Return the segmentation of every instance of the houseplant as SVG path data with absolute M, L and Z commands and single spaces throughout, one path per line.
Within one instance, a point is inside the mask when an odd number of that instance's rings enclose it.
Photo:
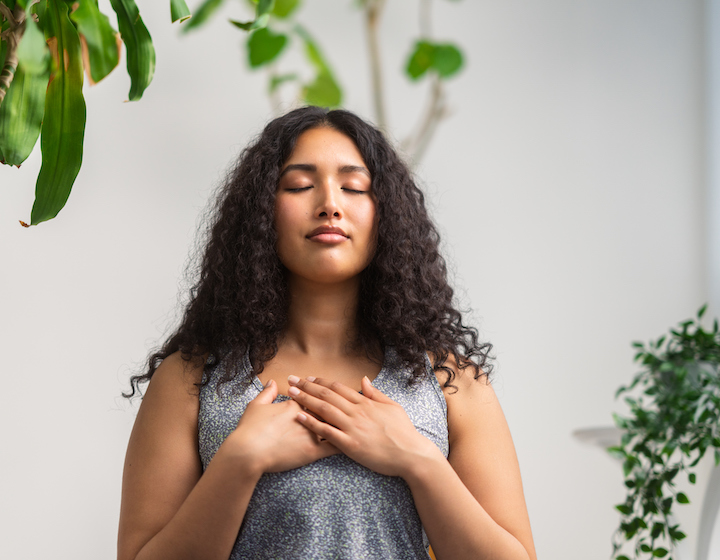
M 623 432 L 620 445 L 609 448 L 610 452 L 622 460 L 627 496 L 624 502 L 616 506 L 621 515 L 621 522 L 613 538 L 613 557 L 617 560 L 629 560 L 628 554 L 633 554 L 633 558 L 671 558 L 676 544 L 686 536 L 672 517 L 674 504 L 688 504 L 690 499 L 677 488 L 677 482 L 684 477 L 693 485 L 696 481 L 695 468 L 708 450 L 713 449 L 716 464 L 720 463 L 720 335 L 716 319 L 711 329 L 704 328 L 701 321 L 706 310 L 705 305 L 699 311 L 696 318 L 682 322 L 667 335 L 647 344 L 636 342 L 632 345 L 637 349 L 635 360 L 643 367 L 628 386 L 620 387 L 615 397 L 623 395 L 630 412 L 627 416 L 615 415 L 615 423 Z

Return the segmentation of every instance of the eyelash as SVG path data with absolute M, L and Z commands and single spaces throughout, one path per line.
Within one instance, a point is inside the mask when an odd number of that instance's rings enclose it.
M 285 189 L 288 192 L 300 192 L 308 190 L 314 187 L 311 186 L 306 186 L 308 187 L 290 188 Z M 355 194 L 366 194 L 368 191 L 346 188 L 348 187 L 343 187 L 342 190 Z

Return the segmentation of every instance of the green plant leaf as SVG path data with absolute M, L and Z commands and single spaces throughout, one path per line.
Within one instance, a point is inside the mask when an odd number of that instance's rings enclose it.
M 181 29 L 183 33 L 190 31 L 190 30 L 198 28 L 208 20 L 222 4 L 224 0 L 205 0 L 193 13 L 192 17 Z
M 269 85 L 269 92 L 272 93 L 282 84 L 291 81 L 295 81 L 300 78 L 296 74 L 283 74 L 285 75 L 272 76 Z
M 45 108 L 45 98 L 48 85 L 49 67 L 45 74 L 26 73 L 23 64 L 19 62 L 14 78 L 3 102 L 0 106 L 0 150 L 2 154 L 1 161 L 9 165 L 19 166 L 29 156 L 39 137 Z
M 267 26 L 270 17 L 270 13 L 274 7 L 275 0 L 258 0 L 256 8 L 256 16 L 253 21 L 243 22 L 233 20 L 229 20 L 233 25 L 246 31 L 252 31 L 257 29 L 261 29 Z
M 458 48 L 451 44 L 435 44 L 432 55 L 432 68 L 437 71 L 440 77 L 444 79 L 451 77 L 459 71 L 463 64 L 463 58 L 462 54 Z
M 687 496 L 682 492 L 678 492 L 677 496 L 676 494 L 676 499 L 678 503 L 684 504 L 688 504 L 690 502 Z
M 120 49 L 120 42 L 119 35 L 111 25 L 108 17 L 100 12 L 94 0 L 79 0 L 77 9 L 71 13 L 71 18 L 77 27 L 83 49 L 85 71 L 91 84 L 97 83 L 107 76 L 119 63 Z
M 406 65 L 406 73 L 411 79 L 416 80 L 425 74 L 433 66 L 433 57 L 435 48 L 433 44 L 427 41 L 417 41 Z
M 242 22 L 234 20 L 228 20 L 235 26 L 246 31 L 250 31 L 266 27 L 269 20 L 269 14 L 265 14 L 252 21 L 246 22 Z
M 49 73 L 49 69 L 50 53 L 45 40 L 43 33 L 28 10 L 26 21 L 26 28 L 16 53 L 19 61 L 23 66 L 26 74 L 41 74 L 47 77 Z
M 187 5 L 184 0 L 170 0 L 171 6 L 171 22 L 174 23 L 179 20 L 181 23 L 192 17 L 192 15 Z
M 272 15 L 281 19 L 284 19 L 288 17 L 297 9 L 300 4 L 300 0 L 276 0 L 274 7 L 272 10 Z
M 332 76 L 327 73 L 320 73 L 312 83 L 305 86 L 303 90 L 303 98 L 306 103 L 312 105 L 330 108 L 340 106 L 342 99 L 342 92 Z
M 269 30 L 270 29 L 266 27 L 253 32 L 248 38 L 247 44 L 248 50 L 248 60 L 251 68 L 256 68 L 273 60 L 282 52 L 287 43 L 287 36 L 280 34 L 276 34 Z
M 53 74 L 47 89 L 45 101 L 45 114 L 41 131 L 42 165 L 37 179 L 35 200 L 31 215 L 31 223 L 35 225 L 55 217 L 65 204 L 82 163 L 83 141 L 86 115 L 85 104 L 82 92 L 83 76 L 80 40 L 77 31 L 68 16 L 68 6 L 63 0 L 47 0 L 45 35 L 55 61 Z
M 136 3 L 132 0 L 110 0 L 111 5 L 117 16 L 120 33 L 127 50 L 127 70 L 132 82 L 129 94 L 129 101 L 139 100 L 151 82 L 154 74 L 155 64 L 155 52 L 150 35 L 140 16 Z
M 661 558 L 666 556 L 669 552 L 667 550 L 661 547 L 655 549 L 652 554 L 655 557 Z
M 615 507 L 618 511 L 624 515 L 628 515 L 632 514 L 632 508 L 625 504 L 620 504 L 615 506 Z
M 618 555 L 615 560 L 630 560 L 630 558 L 625 555 Z
M 691 484 L 695 484 L 696 482 L 696 474 L 694 473 L 689 473 L 688 478 L 688 479 Z

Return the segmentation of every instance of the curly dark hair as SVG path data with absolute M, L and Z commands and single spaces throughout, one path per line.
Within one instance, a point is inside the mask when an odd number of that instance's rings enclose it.
M 239 364 L 248 350 L 255 373 L 261 373 L 265 362 L 275 357 L 288 314 L 288 292 L 284 267 L 277 256 L 274 223 L 274 204 L 281 168 L 289 157 L 300 134 L 310 129 L 329 126 L 353 139 L 371 175 L 376 204 L 377 246 L 371 262 L 361 274 L 356 345 L 371 357 L 374 348 L 394 347 L 402 360 L 412 369 L 412 382 L 425 374 L 425 351 L 433 355 L 435 371 L 444 371 L 446 387 L 453 387 L 455 372 L 446 363 L 451 354 L 459 368 L 473 368 L 475 380 L 490 374 L 490 343 L 480 343 L 476 329 L 463 325 L 461 313 L 453 306 L 453 291 L 447 280 L 447 266 L 439 251 L 439 235 L 426 210 L 424 196 L 415 183 L 410 171 L 381 132 L 349 111 L 303 107 L 271 121 L 254 143 L 244 150 L 221 187 L 213 207 L 198 279 L 193 288 L 181 324 L 159 350 L 149 356 L 145 373 L 131 377 L 129 398 L 140 392 L 139 384 L 149 381 L 162 360 L 178 350 L 186 361 L 211 356 L 204 369 L 210 375 L 217 364 Z M 226 367 L 223 381 L 232 378 L 238 370 Z

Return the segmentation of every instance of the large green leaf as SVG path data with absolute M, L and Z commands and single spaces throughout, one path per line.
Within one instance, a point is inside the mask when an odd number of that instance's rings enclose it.
M 30 222 L 34 225 L 55 217 L 65 204 L 81 166 L 86 115 L 85 104 L 82 93 L 83 73 L 81 49 L 79 36 L 68 15 L 68 5 L 62 0 L 47 0 L 45 33 L 55 61 L 54 69 L 45 99 L 45 113 L 41 133 L 42 164 L 36 185 L 36 194 Z
M 182 22 L 192 17 L 192 15 L 184 0 L 170 0 L 171 6 L 171 19 L 172 23 L 178 21 Z
M 126 46 L 127 52 L 127 67 L 131 80 L 131 86 L 129 94 L 129 101 L 139 100 L 151 82 L 154 74 L 155 64 L 155 52 L 150 35 L 141 18 L 137 6 L 133 0 L 110 0 L 111 6 L 117 15 L 119 27 L 122 39 Z
M 120 47 L 118 34 L 109 22 L 109 18 L 100 12 L 95 0 L 79 0 L 77 9 L 71 13 L 71 18 L 77 26 L 84 47 L 85 61 L 85 69 L 92 84 L 99 82 L 111 72 L 119 63 Z
M 0 150 L 3 155 L 3 160 L 6 164 L 19 166 L 29 156 L 39 137 L 43 116 L 49 73 L 29 73 L 25 71 L 24 63 L 20 62 L 17 69 L 12 83 L 0 108 Z
M 208 20 L 212 15 L 220 6 L 224 0 L 205 0 L 194 12 L 192 17 L 182 28 L 182 32 L 187 32 L 198 27 Z
M 287 36 L 280 34 L 275 34 L 266 27 L 253 32 L 248 38 L 247 46 L 248 48 L 248 58 L 250 66 L 254 68 L 270 62 L 276 58 L 287 44 Z

